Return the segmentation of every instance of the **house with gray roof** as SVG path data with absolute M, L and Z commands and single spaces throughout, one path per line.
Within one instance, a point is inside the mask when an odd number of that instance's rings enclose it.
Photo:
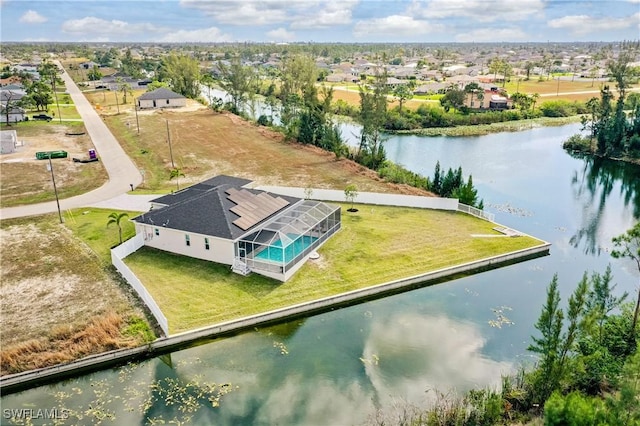
M 137 105 L 139 109 L 156 108 L 171 108 L 184 107 L 186 104 L 186 97 L 163 87 L 145 93 L 137 98 Z
M 282 281 L 289 279 L 306 261 L 312 253 L 341 227 L 340 207 L 322 202 L 275 194 L 250 188 L 251 181 L 235 177 L 220 175 L 177 192 L 152 200 L 152 210 L 134 218 L 136 233 L 143 235 L 144 245 L 177 254 L 228 265 L 235 272 L 245 275 L 252 272 Z

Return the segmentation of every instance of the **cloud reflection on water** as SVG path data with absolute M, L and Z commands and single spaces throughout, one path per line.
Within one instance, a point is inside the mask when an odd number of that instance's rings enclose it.
M 488 359 L 482 352 L 485 342 L 479 329 L 474 324 L 462 322 L 443 316 L 426 316 L 413 313 L 395 315 L 373 324 L 370 336 L 365 343 L 363 358 L 372 359 L 375 355 L 379 360 L 378 364 L 366 363 L 366 372 L 377 393 L 378 399 L 383 406 L 392 403 L 399 397 L 410 403 L 424 405 L 425 401 L 432 401 L 434 394 L 426 391 L 435 389 L 445 393 L 452 390 L 463 391 L 473 388 L 499 385 L 501 374 L 509 373 L 513 368 L 512 364 Z

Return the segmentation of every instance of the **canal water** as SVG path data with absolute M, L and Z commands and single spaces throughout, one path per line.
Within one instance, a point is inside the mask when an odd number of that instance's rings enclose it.
M 380 408 L 389 414 L 409 405 L 424 406 L 440 392 L 447 394 L 499 384 L 501 375 L 534 361 L 526 350 L 545 297 L 545 289 L 556 272 L 564 303 L 584 272 L 602 272 L 611 265 L 618 292 L 637 293 L 638 272 L 632 262 L 611 258 L 611 238 L 628 230 L 640 217 L 640 166 L 575 157 L 562 150 L 562 141 L 579 130 L 579 124 L 476 137 L 438 137 L 392 136 L 385 142 L 388 158 L 422 174 L 432 175 L 437 160 L 444 169 L 462 166 L 465 177 L 470 173 L 488 212 L 496 213 L 496 221 L 553 243 L 549 256 L 298 320 L 217 340 L 134 365 L 109 370 L 3 397 L 2 409 L 59 409 L 69 416 L 68 424 L 91 424 L 98 418 L 106 418 L 105 424 L 147 424 L 180 420 L 186 424 L 317 425 L 360 424 L 372 421 Z M 358 128 L 343 125 L 343 136 L 353 138 Z

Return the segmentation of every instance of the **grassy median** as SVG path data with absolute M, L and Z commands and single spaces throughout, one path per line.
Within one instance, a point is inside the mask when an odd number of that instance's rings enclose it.
M 308 261 L 289 282 L 283 283 L 254 274 L 244 277 L 231 272 L 229 267 L 144 247 L 124 260 L 148 289 L 168 319 L 171 333 L 175 333 L 320 298 L 432 271 L 442 268 L 539 245 L 542 241 L 526 236 L 516 237 L 483 238 L 474 235 L 501 235 L 492 229 L 496 225 L 461 213 L 409 208 L 360 205 L 358 213 L 348 213 L 343 207 L 342 228 L 319 251 L 321 259 Z

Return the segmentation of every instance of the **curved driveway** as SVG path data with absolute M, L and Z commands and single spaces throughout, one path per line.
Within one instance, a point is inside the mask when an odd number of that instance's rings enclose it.
M 92 205 L 113 198 L 130 190 L 130 183 L 136 188 L 142 181 L 142 177 L 138 169 L 122 148 L 101 118 L 65 70 L 61 76 L 80 116 L 83 120 L 87 131 L 102 163 L 108 173 L 109 181 L 102 186 L 84 194 L 69 198 L 60 200 L 60 206 L 62 210 Z M 0 209 L 0 219 L 5 219 L 49 213 L 57 211 L 56 201 L 6 208 Z M 59 166 L 54 162 L 54 169 Z

